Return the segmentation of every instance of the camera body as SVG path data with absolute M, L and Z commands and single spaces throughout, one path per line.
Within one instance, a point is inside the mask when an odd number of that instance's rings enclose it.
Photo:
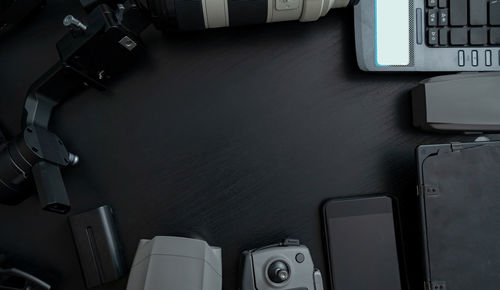
M 243 252 L 242 277 L 240 290 L 294 289 L 309 290 L 323 290 L 323 282 L 320 270 L 314 268 L 314 264 L 309 249 L 297 240 L 288 239 L 281 243 L 253 250 Z

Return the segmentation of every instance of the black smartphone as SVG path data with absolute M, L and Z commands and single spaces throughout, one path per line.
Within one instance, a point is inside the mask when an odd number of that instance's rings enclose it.
M 334 290 L 398 290 L 407 289 L 407 282 L 402 255 L 402 246 L 400 233 L 398 229 L 399 225 L 399 219 L 397 213 L 395 200 L 389 196 L 365 196 L 351 198 L 333 199 L 324 204 L 325 235 L 328 252 L 331 284 Z

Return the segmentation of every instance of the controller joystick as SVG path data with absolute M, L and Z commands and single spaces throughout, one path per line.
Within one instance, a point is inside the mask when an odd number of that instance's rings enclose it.
M 275 283 L 282 283 L 288 280 L 290 276 L 289 268 L 285 261 L 279 260 L 277 260 L 270 265 L 268 271 L 268 276 L 271 281 Z

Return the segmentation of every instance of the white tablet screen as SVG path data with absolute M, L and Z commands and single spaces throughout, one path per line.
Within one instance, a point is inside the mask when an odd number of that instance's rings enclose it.
M 409 10 L 409 0 L 376 0 L 376 50 L 377 66 L 404 65 L 409 65 L 410 61 L 410 34 L 409 29 L 410 25 Z

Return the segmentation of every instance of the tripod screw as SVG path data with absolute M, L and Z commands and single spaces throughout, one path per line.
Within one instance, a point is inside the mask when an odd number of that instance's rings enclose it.
M 72 15 L 68 15 L 64 18 L 63 22 L 64 26 L 70 27 L 77 30 L 85 31 L 87 28 L 87 26 L 73 16 Z

